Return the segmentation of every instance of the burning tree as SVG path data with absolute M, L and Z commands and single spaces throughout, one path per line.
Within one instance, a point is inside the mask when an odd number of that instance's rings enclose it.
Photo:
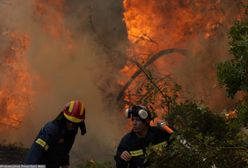
M 129 63 L 122 69 L 122 73 L 127 75 L 130 79 L 124 86 L 124 91 L 121 92 L 126 104 L 139 103 L 146 104 L 154 111 L 158 112 L 160 117 L 166 114 L 165 118 L 168 122 L 176 131 L 172 138 L 174 142 L 165 149 L 156 150 L 150 149 L 148 151 L 147 160 L 151 161 L 151 167 L 235 167 L 243 167 L 247 165 L 247 142 L 248 138 L 246 133 L 244 133 L 243 128 L 247 122 L 247 106 L 243 105 L 238 106 L 236 110 L 239 114 L 228 121 L 222 113 L 213 112 L 209 109 L 196 101 L 184 101 L 180 91 L 180 87 L 171 76 L 165 65 L 169 65 L 161 62 L 156 64 L 148 70 L 148 66 L 154 55 L 159 55 L 160 52 L 172 48 L 187 48 L 193 53 L 192 60 L 196 59 L 205 54 L 206 58 L 201 58 L 201 65 L 199 62 L 200 71 L 204 70 L 207 74 L 201 74 L 204 78 L 202 83 L 198 83 L 189 77 L 192 90 L 199 88 L 202 90 L 206 89 L 213 100 L 213 94 L 217 95 L 220 89 L 216 87 L 211 87 L 216 78 L 216 68 L 211 69 L 214 61 L 216 63 L 226 57 L 223 51 L 219 52 L 225 42 L 225 35 L 232 23 L 232 19 L 241 18 L 239 8 L 233 7 L 241 2 L 234 1 L 154 1 L 124 0 L 125 11 L 124 15 L 125 21 L 128 31 L 128 37 L 130 42 L 130 46 L 128 50 Z M 218 72 L 218 77 L 227 87 L 232 86 L 230 94 L 235 94 L 240 88 L 247 89 L 247 70 L 247 64 L 240 60 L 245 58 L 246 33 L 247 25 L 243 27 L 232 28 L 230 34 L 233 39 L 239 39 L 238 43 L 241 48 L 234 47 L 234 42 L 231 42 L 231 51 L 239 52 L 244 51 L 235 61 L 227 62 L 219 65 Z M 168 72 L 163 74 L 157 71 L 160 68 Z M 232 6 L 232 10 L 225 10 L 228 5 Z M 203 100 L 206 104 L 206 97 L 203 93 Z M 223 95 L 220 100 L 223 101 L 225 97 Z M 183 58 L 176 57 L 177 61 Z M 193 98 L 199 100 L 195 97 L 202 94 L 198 94 Z M 221 104 L 214 99 L 215 103 Z M 229 74 L 231 78 L 226 78 Z M 132 86 L 130 81 L 133 81 Z M 218 45 L 211 45 L 214 43 Z
M 142 72 L 136 63 L 140 64 L 146 69 L 153 71 L 157 71 L 162 76 L 170 76 L 174 75 L 174 80 L 182 86 L 181 97 L 194 98 L 195 100 L 202 101 L 212 109 L 223 109 L 225 105 L 231 102 L 224 96 L 224 91 L 220 89 L 217 84 L 216 71 L 215 64 L 223 60 L 227 55 L 222 48 L 226 48 L 226 34 L 233 20 L 240 17 L 240 11 L 242 0 L 236 1 L 229 0 L 223 1 L 183 1 L 179 0 L 171 1 L 162 1 L 156 0 L 152 1 L 130 0 L 123 1 L 124 9 L 124 19 L 127 29 L 129 42 L 129 46 L 127 50 L 127 62 L 121 71 L 121 79 L 120 84 L 124 86 L 122 97 L 125 102 L 139 103 L 138 99 L 130 95 L 135 95 L 136 85 L 137 81 L 144 81 L 145 76 L 138 76 L 138 72 Z M 153 105 L 159 113 L 165 114 L 169 112 L 157 104 Z M 160 58 L 150 62 L 155 55 L 160 55 Z M 163 54 L 163 59 L 160 53 L 171 50 L 170 54 Z M 176 50 L 186 50 L 191 54 L 184 54 L 188 52 L 177 52 Z M 226 102 L 222 104 L 218 103 L 217 99 Z M 136 78 L 131 84 L 129 79 Z M 215 99 L 210 95 L 215 93 Z M 153 76 L 157 79 L 157 74 Z M 128 81 L 125 85 L 124 81 Z
M 223 116 L 219 113 L 213 113 L 207 108 L 199 105 L 193 102 L 175 103 L 171 108 L 169 114 L 165 117 L 169 122 L 177 131 L 173 136 L 173 141 L 171 145 L 166 148 L 158 150 L 150 149 L 149 150 L 147 158 L 152 163 L 151 167 L 197 167 L 221 167 L 228 168 L 232 167 L 236 168 L 243 167 L 247 167 L 248 163 L 248 137 L 247 133 L 248 109 L 247 97 L 243 96 L 240 103 L 236 106 L 234 111 L 227 114 L 233 114 Z M 234 97 L 239 90 L 245 92 L 244 95 L 247 95 L 247 62 L 247 39 L 248 25 L 247 15 L 242 20 L 235 23 L 231 29 L 229 34 L 230 42 L 230 51 L 234 58 L 219 64 L 218 67 L 218 78 L 221 84 L 225 86 L 229 96 Z

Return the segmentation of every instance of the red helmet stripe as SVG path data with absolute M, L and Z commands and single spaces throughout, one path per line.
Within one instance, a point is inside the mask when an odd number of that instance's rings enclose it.
M 74 101 L 72 113 L 76 115 L 76 113 L 77 115 L 80 109 L 80 105 L 79 101 Z

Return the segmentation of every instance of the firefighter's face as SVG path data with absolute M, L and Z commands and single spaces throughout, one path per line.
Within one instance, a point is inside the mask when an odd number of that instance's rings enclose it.
M 73 130 L 77 127 L 77 124 L 67 121 L 66 122 L 66 126 L 68 131 L 72 131 Z
M 133 129 L 133 131 L 136 133 L 140 133 L 144 131 L 146 131 L 147 127 L 147 125 L 138 117 L 133 117 L 131 118 Z

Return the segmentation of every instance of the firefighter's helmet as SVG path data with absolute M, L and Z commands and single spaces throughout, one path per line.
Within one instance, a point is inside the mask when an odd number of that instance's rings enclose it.
M 84 121 L 85 117 L 85 108 L 83 104 L 78 100 L 73 100 L 66 104 L 66 105 L 64 109 L 63 113 L 66 119 L 74 123 L 80 123 Z

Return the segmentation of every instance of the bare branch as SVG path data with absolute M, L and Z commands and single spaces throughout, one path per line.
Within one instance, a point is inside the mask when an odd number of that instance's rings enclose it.
M 147 67 L 154 62 L 159 58 L 163 56 L 165 56 L 173 53 L 177 53 L 187 56 L 191 55 L 191 52 L 190 51 L 185 49 L 181 49 L 171 48 L 172 49 L 168 49 L 162 50 L 155 54 L 150 56 L 150 58 L 143 66 L 143 68 L 146 68 Z M 126 83 L 121 90 L 117 97 L 117 101 L 121 101 L 119 100 L 123 97 L 124 93 L 129 86 L 132 82 L 142 71 L 141 69 L 138 69 L 131 77 Z

